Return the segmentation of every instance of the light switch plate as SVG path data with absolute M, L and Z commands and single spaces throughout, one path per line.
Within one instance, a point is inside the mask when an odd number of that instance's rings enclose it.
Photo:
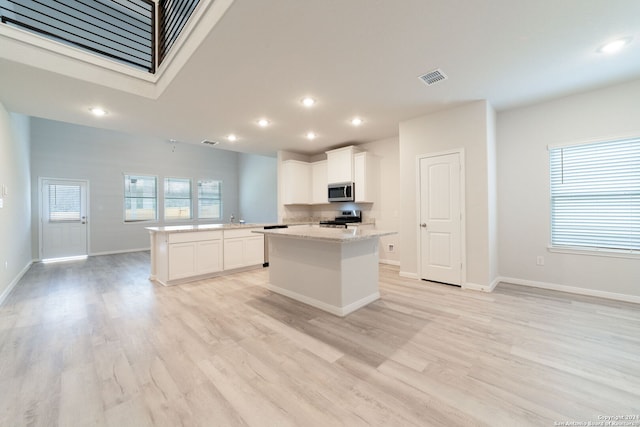
M 0 198 L 0 208 L 3 208 L 3 198 Z

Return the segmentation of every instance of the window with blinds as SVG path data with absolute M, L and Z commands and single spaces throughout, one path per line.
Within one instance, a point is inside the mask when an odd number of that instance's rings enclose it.
M 201 219 L 220 219 L 222 215 L 221 184 L 222 185 L 221 181 L 204 179 L 206 180 L 198 180 L 198 217 Z
M 187 178 L 165 178 L 164 183 L 164 192 L 165 220 L 192 219 L 191 206 L 191 179 Z
M 582 249 L 613 250 L 635 252 L 640 251 L 640 138 L 550 148 L 551 237 L 552 246 Z
M 157 219 L 157 179 L 155 176 L 133 175 L 124 175 L 124 212 L 125 222 L 149 221 Z
M 81 187 L 78 185 L 72 185 L 50 184 L 48 189 L 49 203 L 49 222 L 74 221 L 80 221 L 81 217 Z

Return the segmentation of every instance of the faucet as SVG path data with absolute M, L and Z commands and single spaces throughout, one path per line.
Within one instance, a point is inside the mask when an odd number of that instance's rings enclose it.
M 233 213 L 232 213 L 230 217 L 230 223 L 234 223 L 235 217 Z

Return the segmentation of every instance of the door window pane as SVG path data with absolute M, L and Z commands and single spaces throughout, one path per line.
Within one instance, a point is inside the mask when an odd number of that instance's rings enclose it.
M 49 222 L 66 221 L 79 221 L 81 214 L 80 210 L 81 196 L 81 188 L 77 185 L 71 185 L 49 184 Z

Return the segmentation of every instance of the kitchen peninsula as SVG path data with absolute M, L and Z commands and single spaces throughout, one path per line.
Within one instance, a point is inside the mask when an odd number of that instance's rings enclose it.
M 338 316 L 344 316 L 380 298 L 378 282 L 378 253 L 379 237 L 397 233 L 358 227 L 348 229 L 340 228 L 320 228 L 308 226 L 300 226 L 286 229 L 266 230 L 253 230 L 268 237 L 270 260 L 268 289 Z

